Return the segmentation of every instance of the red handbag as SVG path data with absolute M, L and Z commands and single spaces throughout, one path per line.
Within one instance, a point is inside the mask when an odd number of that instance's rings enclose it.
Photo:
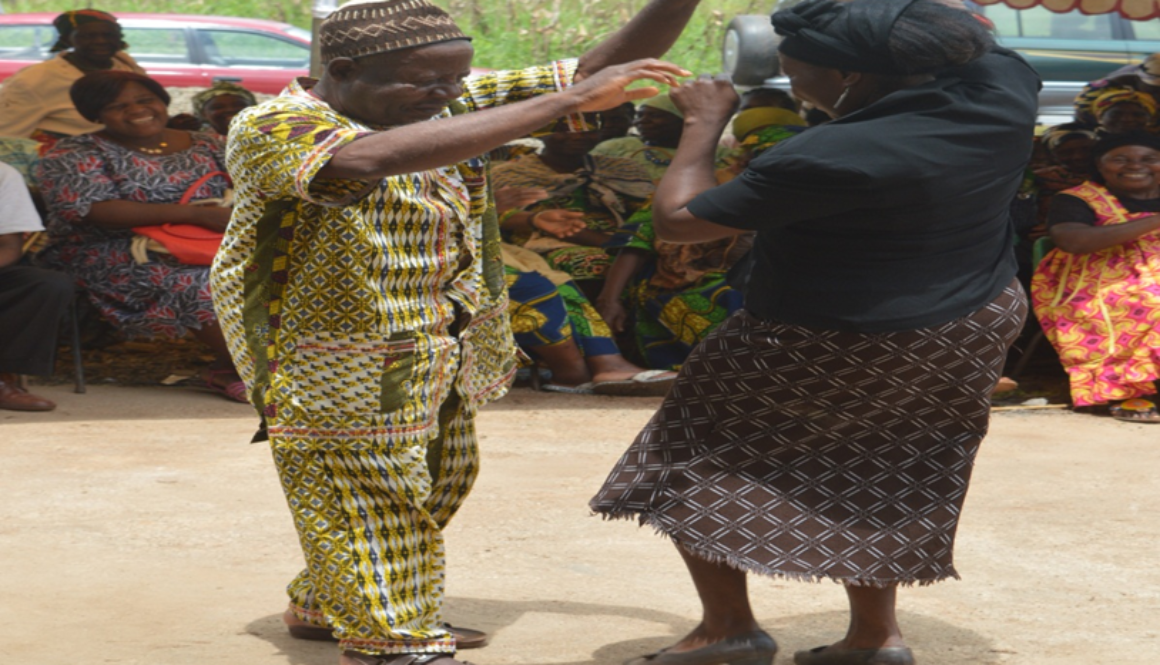
M 135 227 L 131 229 L 137 234 L 151 238 L 161 244 L 180 262 L 192 265 L 210 265 L 223 239 L 224 233 L 193 224 L 168 224 Z M 206 174 L 193 183 L 186 191 L 178 203 L 184 205 L 189 203 L 194 193 L 204 184 L 212 178 L 219 175 L 228 178 L 226 173 L 220 170 Z

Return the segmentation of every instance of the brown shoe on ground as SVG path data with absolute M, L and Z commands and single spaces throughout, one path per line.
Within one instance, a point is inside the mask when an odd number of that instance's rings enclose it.
M 50 400 L 28 392 L 22 387 L 18 375 L 6 373 L 0 373 L 0 409 L 22 411 L 50 411 L 56 408 L 56 404 Z

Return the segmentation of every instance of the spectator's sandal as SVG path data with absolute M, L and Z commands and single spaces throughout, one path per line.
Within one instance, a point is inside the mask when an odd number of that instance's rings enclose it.
M 242 403 L 249 403 L 246 387 L 244 383 L 240 378 L 227 384 L 224 386 L 217 383 L 215 378 L 219 376 L 236 377 L 236 373 L 231 369 L 208 369 L 203 377 L 204 387 L 225 397 L 230 400 Z
M 666 396 L 676 377 L 676 373 L 668 370 L 644 370 L 625 380 L 604 381 L 594 383 L 591 388 L 595 393 L 600 395 L 653 397 Z
M 549 383 L 540 385 L 540 390 L 550 392 L 569 394 L 586 395 L 591 395 L 595 394 L 593 389 L 594 385 L 592 382 L 586 382 L 575 386 L 571 386 Z
M 1108 412 L 1115 419 L 1128 422 L 1145 423 L 1160 423 L 1160 416 L 1154 403 L 1147 399 L 1137 398 L 1126 400 L 1116 405 L 1109 406 Z
M 914 665 L 915 661 L 911 649 L 904 647 L 893 647 L 874 649 L 831 649 L 828 645 L 809 650 L 799 651 L 795 653 L 793 661 L 795 665 Z
M 291 636 L 297 639 L 317 641 L 338 641 L 331 628 L 306 622 L 297 617 L 288 609 L 283 615 L 283 619 Z M 455 636 L 457 650 L 481 648 L 488 644 L 489 636 L 484 632 L 472 629 L 455 627 L 444 622 L 444 627 Z

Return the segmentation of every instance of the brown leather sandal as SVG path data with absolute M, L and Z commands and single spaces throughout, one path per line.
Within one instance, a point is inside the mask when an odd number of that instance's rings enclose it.
M 317 641 L 338 641 L 331 628 L 305 622 L 294 615 L 292 611 L 288 610 L 283 614 L 283 619 L 291 636 L 297 639 Z M 453 634 L 456 640 L 456 648 L 460 650 L 481 648 L 487 645 L 490 637 L 484 632 L 472 629 L 452 626 L 445 622 L 444 627 Z
M 424 653 L 373 655 L 352 651 L 344 651 L 340 658 L 340 665 L 472 665 L 471 663 L 456 660 L 453 655 L 445 653 L 436 653 L 428 654 Z

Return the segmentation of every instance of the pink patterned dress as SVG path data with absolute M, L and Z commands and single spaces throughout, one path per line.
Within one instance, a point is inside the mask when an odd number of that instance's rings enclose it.
M 1054 248 L 1039 264 L 1031 282 L 1031 296 L 1034 309 L 1046 335 L 1056 349 L 1069 376 L 1073 403 L 1080 407 L 1141 397 L 1157 392 L 1153 382 L 1160 377 L 1160 234 L 1148 233 L 1132 242 L 1079 256 Z M 1129 212 L 1116 196 L 1100 185 L 1090 182 L 1060 192 L 1083 200 L 1095 214 L 1097 227 L 1117 224 L 1157 214 L 1154 212 Z

